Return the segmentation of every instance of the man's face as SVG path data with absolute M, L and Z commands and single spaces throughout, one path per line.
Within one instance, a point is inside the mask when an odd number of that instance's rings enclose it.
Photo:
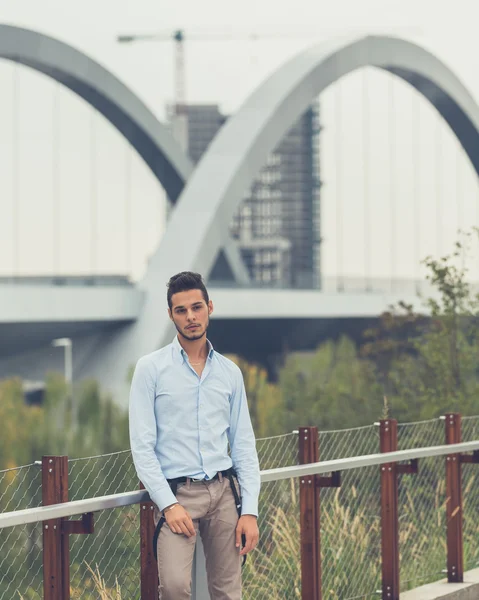
M 211 300 L 206 304 L 201 290 L 194 289 L 174 294 L 171 298 L 172 308 L 168 311 L 171 319 L 180 335 L 187 340 L 193 341 L 202 338 L 206 333 L 209 323 L 209 317 L 213 310 L 213 306 Z

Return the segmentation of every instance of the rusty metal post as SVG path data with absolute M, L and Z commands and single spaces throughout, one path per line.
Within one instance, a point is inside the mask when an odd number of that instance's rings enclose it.
M 300 520 L 301 542 L 301 570 L 302 600 L 321 600 L 321 559 L 320 536 L 320 489 L 316 482 L 316 475 L 300 477 Z M 304 427 L 299 429 L 299 460 L 300 464 L 319 462 L 318 427 Z
M 399 600 L 399 564 L 398 531 L 398 491 L 397 468 L 395 463 L 381 465 L 381 523 L 382 569 L 382 600 Z M 397 450 L 397 421 L 393 419 L 385 419 L 380 421 L 380 451 L 383 453 Z
M 461 468 L 461 455 L 456 454 L 446 456 L 446 509 L 447 531 L 447 574 L 449 582 L 463 582 L 463 514 Z M 461 443 L 461 415 L 456 413 L 447 413 L 445 417 L 445 434 L 446 444 Z
M 141 600 L 158 600 L 159 594 L 158 588 L 159 584 L 158 577 L 158 571 L 153 551 L 153 538 L 155 529 L 154 518 L 154 508 L 155 506 L 153 502 L 142 502 L 140 505 L 140 558 L 141 580 Z M 142 483 L 140 481 L 140 489 L 145 489 Z
M 64 534 L 62 528 L 62 519 L 43 521 L 43 578 L 44 600 L 70 600 L 70 595 L 69 538 L 68 534 Z M 43 456 L 42 461 L 42 504 L 47 505 L 68 502 L 68 458 L 64 456 Z

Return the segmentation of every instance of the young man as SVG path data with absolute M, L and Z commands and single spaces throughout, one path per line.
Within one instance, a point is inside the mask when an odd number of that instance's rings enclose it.
M 204 547 L 210 600 L 241 600 L 241 558 L 257 545 L 259 537 L 257 522 L 260 484 L 259 466 L 241 371 L 235 364 L 214 350 L 206 335 L 213 306 L 200 274 L 183 272 L 171 277 L 168 286 L 167 298 L 169 315 L 178 332 L 171 344 L 140 359 L 137 363 L 131 386 L 130 401 L 130 439 L 133 458 L 138 475 L 157 507 L 155 522 L 164 516 L 164 524 L 158 532 L 157 552 L 161 600 L 188 600 L 191 596 L 191 572 L 196 536 L 200 532 Z M 239 516 L 235 499 L 235 490 L 241 494 L 241 516 Z

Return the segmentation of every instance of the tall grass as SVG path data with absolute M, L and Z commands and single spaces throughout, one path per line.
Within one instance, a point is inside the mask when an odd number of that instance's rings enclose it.
M 101 575 L 97 565 L 94 571 L 91 566 L 87 563 L 87 567 L 92 577 L 96 590 L 99 595 L 99 600 L 122 600 L 121 589 L 118 583 L 118 579 L 115 579 L 115 588 L 109 588 L 106 584 Z
M 94 588 L 92 591 L 96 596 L 97 600 L 122 600 L 121 588 L 120 587 L 116 578 L 115 580 L 115 588 L 109 588 L 106 584 L 99 571 L 98 564 L 94 570 L 88 563 L 85 563 L 87 569 L 90 573 Z M 72 600 L 82 598 L 83 596 L 83 591 L 77 588 L 72 588 L 70 591 Z M 19 600 L 26 600 L 23 596 L 19 593 Z
M 356 487 L 344 485 L 344 488 L 322 492 L 321 526 L 322 582 L 323 598 L 346 600 L 352 598 L 377 599 L 377 591 L 381 586 L 381 530 L 378 506 L 371 503 L 373 496 L 366 491 L 362 497 Z M 430 483 L 419 487 L 412 479 L 409 485 L 400 486 L 399 507 L 399 539 L 401 592 L 443 578 L 446 565 L 446 500 L 444 479 Z M 291 505 L 272 508 L 261 529 L 267 532 L 267 541 L 259 546 L 250 556 L 244 570 L 244 599 L 257 600 L 276 598 L 301 598 L 301 584 L 299 509 L 293 488 Z M 475 507 L 465 507 L 463 538 L 465 570 L 479 564 L 479 511 Z M 470 493 L 479 483 L 478 478 L 471 474 L 463 490 Z

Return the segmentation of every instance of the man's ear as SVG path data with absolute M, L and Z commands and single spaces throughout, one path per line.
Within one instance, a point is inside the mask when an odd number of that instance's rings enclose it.
M 208 314 L 211 315 L 214 309 L 213 304 L 211 300 L 209 300 L 208 305 Z
M 167 309 L 168 315 L 171 321 L 173 321 L 172 313 L 170 309 L 169 308 Z

